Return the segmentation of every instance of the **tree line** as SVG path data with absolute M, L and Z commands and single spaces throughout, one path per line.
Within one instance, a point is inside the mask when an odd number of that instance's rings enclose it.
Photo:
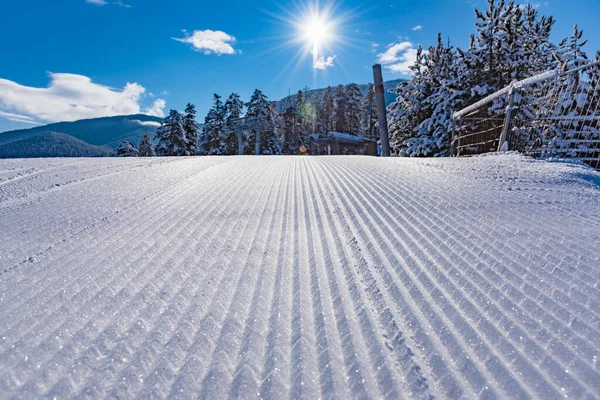
M 196 112 L 194 104 L 188 104 L 183 114 L 172 109 L 156 131 L 154 138 L 147 132 L 136 149 L 131 142 L 123 142 L 116 151 L 119 156 L 153 156 L 236 155 L 239 151 L 239 137 L 241 136 L 243 154 L 255 154 L 257 135 L 260 139 L 259 148 L 261 154 L 270 155 L 285 154 L 289 155 L 310 153 L 310 136 L 316 134 L 325 134 L 332 131 L 367 137 L 377 136 L 377 110 L 374 93 L 373 85 L 369 85 L 364 94 L 358 84 L 340 85 L 334 88 L 330 87 L 320 91 L 310 91 L 306 88 L 280 101 L 270 101 L 262 91 L 255 89 L 248 102 L 244 102 L 239 94 L 232 92 L 225 101 L 219 94 L 214 94 L 212 106 L 205 117 L 202 129 L 196 119 Z

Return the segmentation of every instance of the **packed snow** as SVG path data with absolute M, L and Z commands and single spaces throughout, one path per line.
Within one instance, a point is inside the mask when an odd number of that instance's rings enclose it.
M 600 398 L 600 174 L 584 166 L 538 161 L 510 154 L 466 159 L 425 159 L 350 157 L 214 157 L 0 160 L 0 398 L 56 397 L 171 398 L 433 398 Z

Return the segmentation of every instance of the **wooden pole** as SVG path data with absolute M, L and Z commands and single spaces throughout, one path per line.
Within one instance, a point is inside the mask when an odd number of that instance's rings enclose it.
M 375 92 L 378 110 L 378 119 L 382 153 L 381 154 L 382 157 L 389 157 L 390 153 L 389 136 L 388 131 L 386 109 L 382 72 L 382 69 L 380 64 L 373 65 L 373 69 L 375 88 Z

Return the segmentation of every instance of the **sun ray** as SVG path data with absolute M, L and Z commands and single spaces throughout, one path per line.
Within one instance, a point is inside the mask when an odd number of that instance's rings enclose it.
M 364 7 L 355 7 L 351 9 L 341 10 L 341 1 L 331 0 L 322 3 L 317 0 L 299 1 L 295 0 L 290 4 L 275 3 L 276 10 L 260 9 L 267 17 L 265 22 L 279 26 L 282 34 L 278 36 L 264 37 L 256 41 L 278 41 L 266 50 L 260 53 L 259 58 L 291 47 L 298 50 L 274 80 L 276 81 L 286 74 L 292 79 L 299 70 L 309 62 L 313 77 L 313 86 L 318 85 L 318 80 L 332 66 L 335 58 L 335 65 L 341 65 L 341 61 L 337 54 L 346 54 L 341 47 L 367 47 L 372 42 L 365 40 L 357 40 L 351 28 L 352 21 L 365 12 Z

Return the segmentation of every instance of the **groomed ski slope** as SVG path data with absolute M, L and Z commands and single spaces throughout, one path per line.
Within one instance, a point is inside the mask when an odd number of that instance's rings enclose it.
M 393 398 L 600 398 L 600 174 L 581 166 L 533 161 L 514 154 L 463 159 L 382 159 L 363 157 L 207 157 L 185 158 L 0 160 L 0 398 L 68 397 L 117 398 Z

